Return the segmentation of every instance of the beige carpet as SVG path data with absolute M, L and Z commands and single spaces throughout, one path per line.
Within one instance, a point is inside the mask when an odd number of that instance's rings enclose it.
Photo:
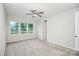
M 59 46 L 53 45 L 51 46 L 45 41 L 37 39 L 31 39 L 29 40 L 23 41 L 12 43 L 7 44 L 6 51 L 5 52 L 5 56 L 74 56 L 72 55 L 76 56 L 74 55 L 79 55 L 79 53 L 75 51 L 68 49 L 60 47 L 59 49 Z

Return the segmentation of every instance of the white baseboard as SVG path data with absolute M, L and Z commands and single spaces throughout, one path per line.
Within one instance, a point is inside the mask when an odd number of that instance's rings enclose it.
M 11 41 L 7 41 L 7 43 L 12 43 L 17 42 L 24 41 L 32 39 L 38 39 L 36 38 L 32 38 L 28 39 L 25 39 L 21 40 Z
M 78 51 L 79 53 L 79 50 L 78 50 L 74 48 L 63 45 L 52 42 L 47 40 L 47 42 L 49 42 L 56 45 L 66 48 L 76 51 Z

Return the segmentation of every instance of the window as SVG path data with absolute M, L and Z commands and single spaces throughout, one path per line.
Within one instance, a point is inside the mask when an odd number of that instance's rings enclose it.
M 13 34 L 19 34 L 19 32 L 22 34 L 29 32 L 27 33 L 33 33 L 33 24 L 29 23 L 28 24 L 26 23 L 19 23 L 15 21 L 11 21 L 10 24 L 10 33 Z
M 28 27 L 28 31 L 29 33 L 33 33 L 33 24 L 30 24 L 29 22 Z
M 19 24 L 17 22 L 11 21 L 10 24 L 11 29 L 10 27 L 11 30 L 11 34 L 18 34 L 19 30 Z
M 27 32 L 27 24 L 25 23 L 21 23 L 20 26 L 20 30 L 22 34 Z

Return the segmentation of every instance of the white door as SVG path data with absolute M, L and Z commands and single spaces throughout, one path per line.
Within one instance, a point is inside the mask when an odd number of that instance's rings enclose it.
M 75 49 L 79 51 L 79 12 L 76 12 L 75 15 Z

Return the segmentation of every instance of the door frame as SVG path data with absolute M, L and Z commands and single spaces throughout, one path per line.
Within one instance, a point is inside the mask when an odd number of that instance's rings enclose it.
M 78 38 L 77 37 L 78 33 L 76 33 L 77 29 L 76 31 L 77 27 L 77 14 L 79 14 L 79 11 L 78 11 L 76 12 L 75 13 L 75 37 L 74 35 L 75 43 L 75 50 L 78 51 L 79 51 L 79 49 L 77 49 L 77 40 Z
M 43 25 L 43 40 L 47 40 L 47 20 L 44 20 Z

